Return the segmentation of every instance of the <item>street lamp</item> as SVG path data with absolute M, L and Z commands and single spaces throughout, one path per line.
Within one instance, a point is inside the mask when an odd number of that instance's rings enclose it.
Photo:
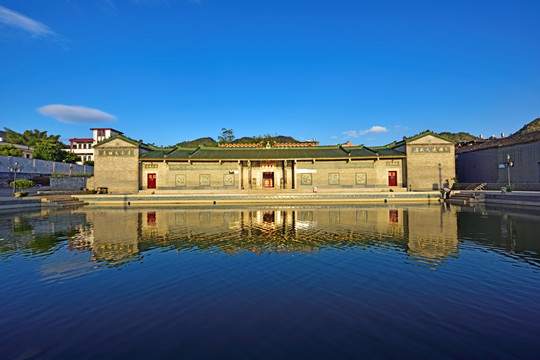
M 15 196 L 16 182 L 16 173 L 21 172 L 21 168 L 19 167 L 18 166 L 18 162 L 14 162 L 14 166 L 9 168 L 10 172 L 13 172 L 14 176 L 13 185 L 13 196 Z
M 508 186 L 512 185 L 511 184 L 510 179 L 510 167 L 512 167 L 514 166 L 514 162 L 512 161 L 510 161 L 510 156 L 511 155 L 507 154 L 507 160 L 506 164 L 507 170 L 507 174 Z

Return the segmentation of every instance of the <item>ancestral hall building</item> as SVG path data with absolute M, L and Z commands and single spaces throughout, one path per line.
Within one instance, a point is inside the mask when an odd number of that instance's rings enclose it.
M 165 190 L 174 191 L 199 190 L 298 189 L 302 190 L 321 189 L 363 189 L 403 191 L 436 190 L 451 186 L 455 177 L 454 144 L 430 132 L 426 132 L 411 138 L 384 146 L 370 148 L 363 146 L 316 146 L 312 143 L 300 144 L 279 144 L 234 145 L 222 147 L 210 147 L 158 149 L 133 140 L 120 134 L 104 140 L 95 145 L 95 187 L 107 187 L 109 193 L 125 194 L 136 193 L 142 190 Z

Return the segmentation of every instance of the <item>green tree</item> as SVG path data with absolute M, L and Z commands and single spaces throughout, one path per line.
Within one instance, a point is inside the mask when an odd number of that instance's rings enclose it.
M 41 131 L 37 129 L 31 130 L 26 130 L 21 134 L 14 131 L 8 128 L 4 127 L 6 134 L 6 142 L 34 147 L 38 143 L 43 140 L 50 140 L 61 143 L 59 142 L 60 135 L 48 135 L 46 131 Z
M 0 155 L 6 156 L 10 156 L 21 157 L 23 156 L 22 150 L 19 149 L 12 145 L 0 145 Z
M 65 154 L 65 158 L 62 160 L 61 161 L 68 163 L 75 163 L 81 160 L 80 156 L 70 152 L 64 151 L 63 151 Z
M 69 153 L 63 150 L 64 147 L 62 143 L 59 142 L 52 139 L 43 139 L 36 142 L 34 149 L 33 158 L 50 161 L 56 161 L 60 162 L 64 161 L 67 157 Z
M 233 142 L 235 138 L 233 130 L 231 129 L 222 128 L 222 133 L 218 138 L 219 143 L 223 144 L 225 143 L 229 143 Z

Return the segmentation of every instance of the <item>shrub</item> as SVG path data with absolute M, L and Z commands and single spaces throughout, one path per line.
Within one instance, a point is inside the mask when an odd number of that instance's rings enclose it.
M 19 179 L 14 182 L 10 182 L 10 186 L 13 187 L 15 182 L 15 188 L 18 189 L 22 190 L 34 187 L 35 185 L 33 181 L 25 179 Z

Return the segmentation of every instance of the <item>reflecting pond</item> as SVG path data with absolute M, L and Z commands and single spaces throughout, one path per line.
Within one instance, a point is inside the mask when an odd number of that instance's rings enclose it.
M 237 359 L 314 358 L 536 358 L 540 326 L 540 211 L 505 208 L 468 208 L 437 204 L 423 205 L 190 208 L 123 208 L 113 209 L 82 207 L 74 210 L 4 213 L 0 215 L 0 347 L 4 358 L 233 358 Z

